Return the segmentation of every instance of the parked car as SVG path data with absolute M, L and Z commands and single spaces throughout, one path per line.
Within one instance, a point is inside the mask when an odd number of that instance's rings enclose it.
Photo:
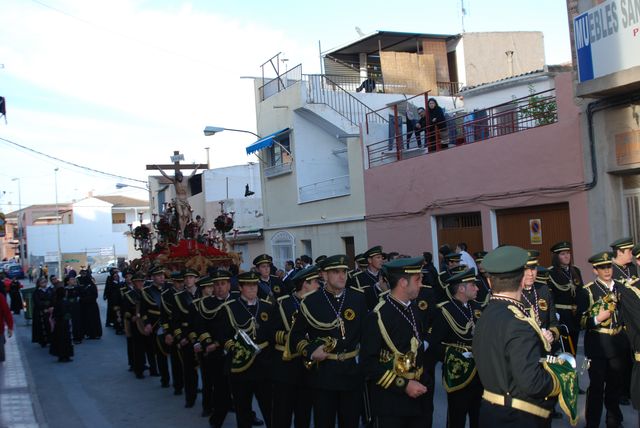
M 12 279 L 24 279 L 25 277 L 24 271 L 23 271 L 22 267 L 18 264 L 11 264 L 6 266 L 5 267 L 5 271 L 8 277 Z

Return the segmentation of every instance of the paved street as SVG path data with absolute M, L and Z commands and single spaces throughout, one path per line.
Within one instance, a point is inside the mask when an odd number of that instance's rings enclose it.
M 174 426 L 207 427 L 207 420 L 200 417 L 199 401 L 193 409 L 184 409 L 184 397 L 174 397 L 171 389 L 160 389 L 159 378 L 147 377 L 143 380 L 137 380 L 127 370 L 124 336 L 115 336 L 113 329 L 106 329 L 102 339 L 97 341 L 86 341 L 75 347 L 74 363 L 61 364 L 45 350 L 30 342 L 31 330 L 22 316 L 17 319 L 16 336 L 7 342 L 7 361 L 0 369 L 0 427 L 22 428 L 41 427 L 61 428 L 84 427 L 98 428 L 105 427 L 137 427 L 143 422 L 145 426 L 168 427 Z M 438 383 L 436 395 L 434 427 L 445 427 L 446 397 Z M 631 406 L 624 407 L 626 427 L 637 425 Z M 235 427 L 234 415 L 230 413 L 224 427 Z M 570 427 L 565 418 L 561 421 L 554 421 L 553 427 Z M 580 398 L 580 408 L 584 409 L 584 394 Z M 586 377 L 582 383 L 586 390 Z M 104 321 L 104 304 L 102 307 Z

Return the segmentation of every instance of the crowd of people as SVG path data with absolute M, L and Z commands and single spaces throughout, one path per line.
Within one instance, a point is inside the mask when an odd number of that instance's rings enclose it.
M 185 408 L 195 407 L 200 384 L 202 413 L 213 427 L 221 427 L 228 413 L 234 410 L 239 428 L 262 424 L 251 405 L 255 397 L 267 427 L 322 427 L 411 427 L 444 426 L 445 421 L 432 421 L 434 390 L 442 385 L 447 394 L 447 427 L 522 426 L 548 427 L 564 411 L 572 424 L 577 421 L 577 369 L 559 374 L 549 367 L 561 367 L 568 354 L 575 357 L 579 336 L 584 330 L 584 351 L 590 362 L 585 416 L 587 427 L 599 427 L 604 407 L 607 427 L 622 426 L 620 406 L 630 402 L 640 410 L 640 288 L 637 281 L 640 248 L 627 238 L 612 243 L 612 251 L 591 256 L 594 279 L 585 285 L 582 274 L 573 263 L 570 242 L 560 242 L 552 247 L 554 265 L 547 269 L 538 265 L 539 252 L 507 246 L 470 255 L 462 242 L 454 251 L 441 247 L 439 273 L 429 252 L 417 258 L 385 252 L 378 245 L 357 256 L 354 270 L 344 255 L 290 260 L 280 273 L 267 254 L 256 257 L 251 272 L 213 268 L 203 276 L 192 270 L 171 273 L 158 264 L 146 272 L 123 271 L 124 282 L 114 270 L 110 290 L 104 296 L 110 303 L 115 328 L 126 336 L 128 365 L 135 376 L 144 380 L 146 371 L 160 378 L 160 387 L 173 388 L 174 395 L 184 395 Z M 436 364 L 442 364 L 442 381 L 435 380 Z

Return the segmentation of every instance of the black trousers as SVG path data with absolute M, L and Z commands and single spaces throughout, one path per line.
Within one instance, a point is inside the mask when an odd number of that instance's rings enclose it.
M 479 428 L 479 422 L 480 405 L 482 398 L 483 388 L 479 380 L 479 376 L 476 374 L 473 380 L 463 389 L 453 392 L 447 394 L 448 407 L 447 412 L 447 424 L 448 428 L 465 428 L 466 424 L 467 416 L 469 417 L 469 424 L 470 428 Z
M 424 428 L 425 422 L 423 417 L 383 417 L 379 416 L 375 418 L 375 423 L 374 428 Z
M 207 365 L 213 389 L 211 396 L 213 411 L 209 420 L 211 425 L 215 427 L 221 427 L 228 413 L 232 407 L 231 391 L 229 378 L 224 369 L 224 357 L 217 355 L 208 357 L 211 364 Z M 203 407 L 204 405 L 204 393 L 203 395 Z
M 337 426 L 340 428 L 358 428 L 361 411 L 362 401 L 362 390 L 359 388 L 354 390 L 340 391 L 314 389 L 312 393 L 313 397 L 313 410 L 314 428 L 334 428 L 336 425 L 336 417 L 338 422 Z
M 490 403 L 483 399 L 480 408 L 480 427 L 487 427 L 516 428 L 548 428 L 552 425 L 550 418 L 545 419 L 513 408 L 496 405 Z
M 173 381 L 173 387 L 175 392 L 181 392 L 184 386 L 184 381 L 182 369 L 182 357 L 175 343 L 171 347 L 170 360 L 172 383 Z
M 200 353 L 199 356 L 199 361 L 200 375 L 202 382 L 202 409 L 204 413 L 212 412 L 213 408 L 213 364 L 211 356 Z
M 198 377 L 195 355 L 192 344 L 189 343 L 179 349 L 179 354 L 181 358 L 184 384 L 185 398 L 185 405 L 192 406 L 195 402 L 197 397 Z
M 267 380 L 245 380 L 239 381 L 231 375 L 231 389 L 236 412 L 237 428 L 251 428 L 253 419 L 252 406 L 252 399 L 255 394 L 255 396 L 267 428 L 271 428 L 272 384 Z
M 167 356 L 163 352 L 159 341 L 164 339 L 154 333 L 153 340 L 153 355 L 152 359 L 155 361 L 155 365 L 159 374 L 161 378 L 161 386 L 168 386 L 170 381 L 168 363 Z
M 137 330 L 136 326 L 134 325 L 131 327 L 136 330 L 132 332 L 131 340 L 132 362 L 132 366 L 134 373 L 138 376 L 142 376 L 144 371 L 145 359 L 145 352 L 147 347 L 145 341 L 145 336 L 142 336 Z
M 606 427 L 618 427 L 622 421 L 622 414 L 619 403 L 623 388 L 623 379 L 630 374 L 626 372 L 628 355 L 626 354 L 613 358 L 592 358 L 589 373 L 590 383 L 587 392 L 585 415 L 587 425 L 585 426 L 594 428 L 600 426 L 600 422 L 602 414 L 603 402 L 606 409 Z
M 273 387 L 273 396 L 272 423 L 273 427 L 291 427 L 292 419 L 294 423 L 294 428 L 308 428 L 310 425 L 312 404 L 311 391 L 307 386 L 289 384 L 278 382 L 274 382 Z
M 126 337 L 127 356 L 128 364 L 130 368 L 133 368 L 133 359 L 134 361 L 133 352 L 133 338 L 131 337 Z

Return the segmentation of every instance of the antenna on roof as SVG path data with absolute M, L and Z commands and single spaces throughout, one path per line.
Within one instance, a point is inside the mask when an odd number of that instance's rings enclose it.
M 461 8 L 460 10 L 461 14 L 461 19 L 462 33 L 466 32 L 465 31 L 465 28 L 464 19 L 467 14 L 467 12 L 464 4 L 464 0 L 460 0 L 460 4 Z
M 365 34 L 358 25 L 357 27 L 356 25 L 355 30 L 360 37 L 364 37 L 365 35 Z

